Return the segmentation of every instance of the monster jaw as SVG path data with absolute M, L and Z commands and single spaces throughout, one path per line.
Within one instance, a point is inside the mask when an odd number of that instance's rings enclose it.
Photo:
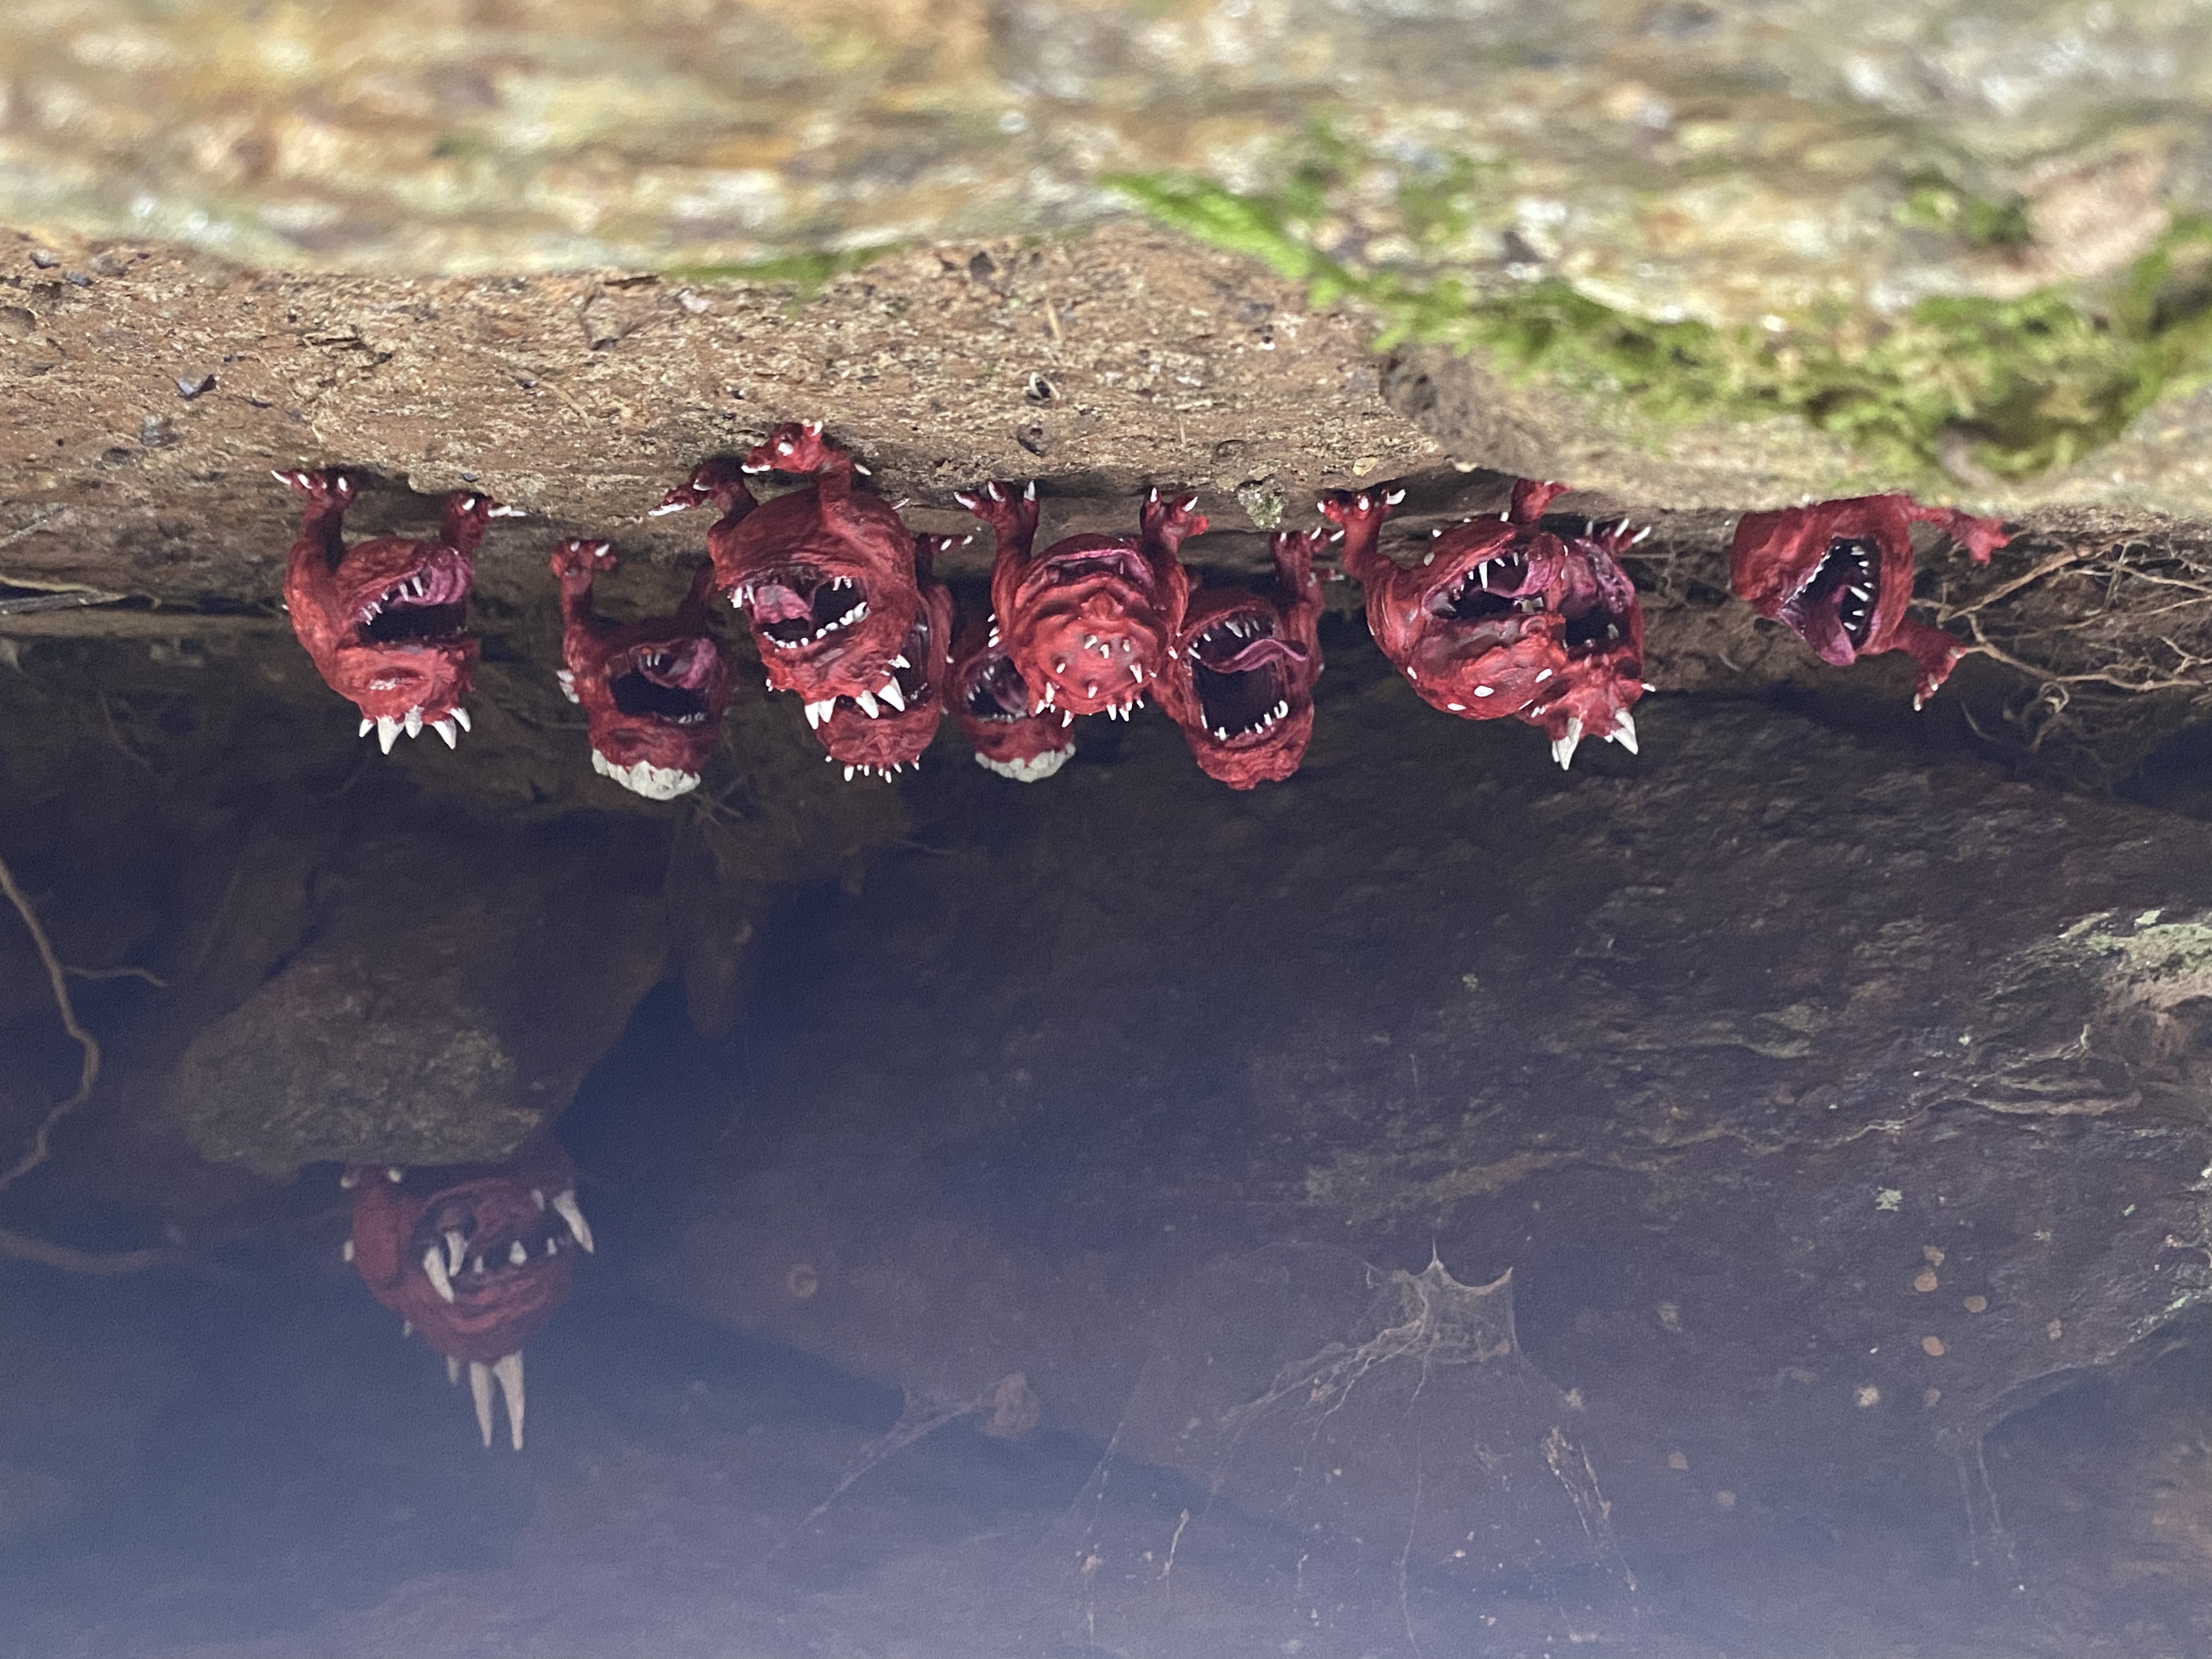
M 1075 752 L 1075 744 L 1061 737 L 1066 727 L 1050 715 L 1030 714 L 1029 688 L 1009 654 L 996 646 L 985 648 L 957 678 L 955 686 L 962 718 L 979 764 L 995 774 L 1021 782 L 1040 781 L 1054 775 Z
M 911 625 L 882 685 L 872 694 L 840 695 L 805 705 L 809 725 L 819 732 L 830 760 L 844 762 L 847 781 L 861 774 L 889 779 L 909 764 L 916 767 L 935 732 L 941 713 L 931 667 L 937 653 L 929 610 L 925 605 Z
M 670 643 L 639 646 L 627 653 L 627 665 L 610 676 L 609 690 L 617 710 L 629 718 L 650 720 L 680 728 L 706 725 L 712 718 L 712 690 L 720 665 L 719 654 L 711 641 L 695 637 Z
M 1850 666 L 1872 635 L 1883 595 L 1881 548 L 1869 538 L 1839 536 L 1831 538 L 1825 554 L 1779 607 L 1778 617 L 1807 641 L 1823 659 L 1836 666 Z
M 1546 609 L 1541 592 L 1534 592 L 1530 561 L 1525 553 L 1507 550 L 1480 559 L 1469 558 L 1462 568 L 1446 573 L 1432 583 L 1423 596 L 1419 605 L 1427 624 L 1424 631 L 1449 638 L 1455 656 L 1513 645 L 1522 636 L 1525 617 Z
M 356 644 L 365 647 L 404 649 L 432 647 L 459 640 L 465 633 L 466 606 L 473 581 L 470 564 L 453 550 L 441 546 L 432 548 L 413 569 L 381 581 L 356 601 L 350 618 Z
M 1277 636 L 1275 617 L 1270 611 L 1239 610 L 1202 628 L 1185 650 L 1194 698 L 1203 729 L 1217 744 L 1256 744 L 1267 741 L 1273 726 L 1291 715 L 1297 668 L 1306 655 L 1304 647 Z
M 738 586 L 732 594 L 732 605 L 747 610 L 756 637 L 776 653 L 801 652 L 866 619 L 869 613 L 868 591 L 864 582 L 849 574 L 830 574 L 807 565 L 774 570 Z
M 411 1270 L 421 1273 L 463 1327 L 482 1326 L 516 1306 L 538 1301 L 553 1260 L 565 1249 L 592 1249 L 591 1233 L 570 1189 L 552 1196 L 533 1188 L 532 1209 L 501 1201 L 503 1182 L 469 1182 L 439 1194 L 425 1208 L 411 1230 L 404 1253 Z

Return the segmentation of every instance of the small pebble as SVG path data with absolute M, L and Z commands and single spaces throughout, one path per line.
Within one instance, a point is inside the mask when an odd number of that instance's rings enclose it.
M 1678 1471 L 1686 1471 L 1689 1466 L 1686 1455 L 1678 1450 L 1668 1453 L 1666 1465 L 1671 1469 Z
M 1933 1292 L 1937 1289 L 1940 1282 L 1937 1275 L 1932 1269 L 1923 1268 L 1911 1281 L 1914 1291 L 1923 1293 Z
M 1862 1384 L 1857 1387 L 1854 1395 L 1854 1403 L 1862 1409 L 1869 1409 L 1879 1406 L 1881 1398 L 1879 1388 L 1872 1384 Z
M 210 373 L 195 378 L 179 378 L 175 382 L 179 396 L 187 402 L 195 399 L 213 389 L 216 384 L 216 376 Z
M 1732 1510 L 1735 1503 L 1735 1495 L 1731 1490 L 1722 1489 L 1715 1492 L 1713 1495 L 1713 1500 L 1717 1506 L 1724 1510 Z
M 1967 1312 L 1979 1314 L 1986 1311 L 1989 1305 L 1988 1299 L 1982 1295 L 1970 1295 L 1963 1299 L 1962 1305 Z
M 1932 1408 L 1939 1403 L 1942 1397 L 1942 1389 L 1931 1387 L 1924 1390 L 1923 1397 L 1923 1407 Z
M 1939 1247 L 1926 1244 L 1923 1249 L 1923 1257 L 1932 1267 L 1941 1267 L 1946 1258 L 1946 1252 Z
M 2046 1335 L 2049 1340 L 2056 1341 L 2062 1338 L 2063 1327 L 2061 1321 L 2054 1319 L 2046 1325 Z
M 1921 1339 L 1921 1346 L 1924 1353 L 1931 1357 L 1942 1357 L 1947 1352 L 1946 1346 L 1941 1338 L 1934 1335 L 1928 1335 Z

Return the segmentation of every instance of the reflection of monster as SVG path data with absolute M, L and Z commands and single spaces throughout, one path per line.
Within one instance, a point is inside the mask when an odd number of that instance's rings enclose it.
M 914 537 L 914 552 L 921 599 L 899 654 L 892 659 L 892 676 L 878 692 L 807 704 L 807 718 L 832 761 L 842 763 L 848 781 L 858 773 L 890 778 L 904 766 L 916 764 L 933 740 L 944 712 L 946 690 L 952 681 L 951 653 L 954 624 L 952 596 L 944 584 L 930 579 L 936 556 L 959 543 L 960 538 L 925 534 Z
M 665 514 L 712 501 L 724 514 L 707 537 L 718 585 L 748 617 L 771 689 L 796 692 L 815 708 L 815 725 L 839 696 L 890 700 L 897 692 L 894 665 L 920 607 L 910 534 L 889 503 L 855 489 L 853 457 L 823 441 L 818 423 L 781 425 L 737 468 L 723 459 L 705 462 L 655 510 Z M 741 474 L 773 471 L 815 477 L 815 486 L 757 504 Z
M 1761 615 L 1781 621 L 1832 665 L 1846 667 L 1863 656 L 1902 649 L 1920 665 L 1913 704 L 1918 709 L 1942 685 L 1966 648 L 1948 633 L 1908 617 L 1915 559 L 1909 529 L 1914 521 L 1935 524 L 1966 547 L 1975 563 L 1988 563 L 1991 551 L 2008 542 L 2001 523 L 1949 509 L 1926 507 L 1904 495 L 1882 495 L 1746 514 L 1737 526 L 1731 552 L 1731 589 Z
M 549 1138 L 540 1137 L 505 1164 L 416 1169 L 351 1168 L 343 1180 L 356 1190 L 349 1255 L 372 1294 L 447 1358 L 449 1380 L 457 1381 L 466 1366 L 483 1443 L 491 1443 L 493 1383 L 504 1396 L 513 1447 L 522 1446 L 525 1404 L 521 1346 L 550 1319 L 573 1289 L 574 1251 L 592 1249 L 592 1233 L 575 1200 L 574 1168 L 565 1152 Z
M 994 612 L 1006 649 L 1040 708 L 1055 708 L 1070 716 L 1101 714 L 1126 720 L 1164 669 L 1170 642 L 1180 621 L 1188 581 L 1176 556 L 1182 542 L 1207 527 L 1192 497 L 1178 504 L 1164 501 L 1154 489 L 1142 509 L 1138 538 L 1081 535 L 1062 540 L 1041 555 L 1031 552 L 1037 520 L 1035 488 L 997 483 L 956 498 L 994 529 L 999 543 L 991 580 Z
M 1074 753 L 1076 745 L 1066 732 L 1070 717 L 1047 708 L 1031 713 L 1030 691 L 988 617 L 970 622 L 962 633 L 951 672 L 954 715 L 959 729 L 973 747 L 978 763 L 998 775 L 1024 782 L 1041 781 L 1055 774 Z
M 360 708 L 362 736 L 375 731 L 386 754 L 403 729 L 412 738 L 428 725 L 451 748 L 470 720 L 459 701 L 469 693 L 479 643 L 464 631 L 476 550 L 491 518 L 521 514 L 479 495 L 458 491 L 447 498 L 437 541 L 383 538 L 345 547 L 342 519 L 355 494 L 351 482 L 332 471 L 298 471 L 276 475 L 307 497 L 300 533 L 289 552 L 283 593 L 294 629 L 327 684 Z
M 1163 683 L 1162 706 L 1182 729 L 1196 762 L 1209 775 L 1240 790 L 1291 777 L 1304 757 L 1313 727 L 1312 687 L 1322 667 L 1317 634 L 1320 605 L 1310 560 L 1322 537 L 1314 532 L 1276 532 L 1270 540 L 1279 580 L 1273 599 L 1241 588 L 1202 588 L 1189 599 Z
M 706 599 L 714 579 L 711 565 L 702 566 L 682 606 L 675 615 L 614 625 L 596 617 L 592 595 L 594 573 L 616 569 L 618 560 L 607 543 L 568 540 L 556 547 L 550 562 L 561 584 L 564 623 L 562 690 L 586 710 L 595 770 L 650 799 L 669 799 L 694 787 L 717 742 L 731 694 L 730 676 L 709 625 Z
M 1378 532 L 1404 491 L 1334 492 L 1322 503 L 1323 513 L 1345 526 L 1344 566 L 1364 587 L 1370 627 L 1382 650 L 1431 706 L 1469 719 L 1520 717 L 1547 731 L 1555 758 L 1568 766 L 1583 735 L 1595 730 L 1634 750 L 1638 737 L 1626 707 L 1641 693 L 1642 621 L 1635 594 L 1615 556 L 1632 541 L 1619 530 L 1586 534 L 1567 542 L 1538 526 L 1542 513 L 1565 485 L 1517 479 L 1506 512 L 1437 533 L 1418 567 L 1401 567 L 1379 551 Z

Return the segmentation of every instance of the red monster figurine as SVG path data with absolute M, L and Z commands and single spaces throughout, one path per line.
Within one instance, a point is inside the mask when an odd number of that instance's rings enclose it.
M 1562 769 L 1570 767 L 1577 747 L 1586 734 L 1599 733 L 1634 754 L 1638 752 L 1638 733 L 1630 709 L 1646 689 L 1643 681 L 1644 628 L 1636 590 L 1617 556 L 1650 534 L 1649 526 L 1631 535 L 1626 519 L 1609 527 L 1589 526 L 1582 534 L 1559 538 L 1559 554 L 1542 592 L 1547 608 L 1565 619 L 1559 640 L 1566 662 L 1518 718 L 1545 731 Z
M 810 702 L 806 715 L 832 762 L 842 763 L 848 782 L 858 773 L 889 779 L 906 765 L 915 765 L 933 738 L 941 719 L 952 676 L 953 599 L 947 586 L 930 578 L 936 556 L 965 538 L 922 534 L 913 538 L 914 558 L 919 582 L 920 603 L 900 652 L 891 661 L 892 676 L 877 693 L 837 697 L 826 705 Z
M 736 469 L 722 459 L 705 462 L 654 511 L 663 514 L 713 501 L 724 514 L 707 536 L 718 585 L 748 617 L 771 690 L 795 691 L 811 707 L 811 723 L 818 726 L 842 696 L 898 708 L 894 665 L 920 607 L 911 534 L 890 503 L 854 489 L 855 461 L 823 438 L 820 422 L 781 425 Z M 815 486 L 757 504 L 742 475 L 771 471 L 814 477 Z
M 731 696 L 730 674 L 710 628 L 706 599 L 714 580 L 712 565 L 702 566 L 677 614 L 617 625 L 600 621 L 593 607 L 594 574 L 616 569 L 618 561 L 608 543 L 568 540 L 556 548 L 550 562 L 561 584 L 564 629 L 560 679 L 564 694 L 586 709 L 594 769 L 641 796 L 664 801 L 696 787 L 716 744 Z
M 957 495 L 961 504 L 992 526 L 999 541 L 991 583 L 994 611 L 1002 639 L 1024 682 L 1035 690 L 1038 706 L 1072 716 L 1100 714 L 1127 720 L 1141 701 L 1146 686 L 1164 671 L 1170 641 L 1180 622 L 1188 581 L 1176 556 L 1182 542 L 1207 527 L 1193 496 L 1179 504 L 1164 502 L 1155 488 L 1141 510 L 1139 538 L 1080 535 L 1066 538 L 1038 556 L 1031 551 L 1037 520 L 1035 483 L 1018 491 L 1011 483 L 993 483 L 979 493 Z
M 1316 532 L 1276 532 L 1270 539 L 1279 580 L 1274 598 L 1232 587 L 1200 589 L 1189 601 L 1163 681 L 1162 706 L 1182 729 L 1194 757 L 1206 773 L 1238 790 L 1287 779 L 1297 769 L 1310 741 L 1315 718 L 1310 692 L 1322 666 L 1317 633 L 1320 604 L 1310 562 L 1323 538 Z
M 1893 494 L 1827 501 L 1796 508 L 1747 514 L 1737 526 L 1731 552 L 1731 589 L 1760 614 L 1782 622 L 1831 665 L 1846 667 L 1863 656 L 1902 649 L 1920 665 L 1913 703 L 1917 710 L 1936 694 L 1967 648 L 1951 635 L 1907 616 L 1915 562 L 1909 527 L 1914 521 L 1935 524 L 1966 548 L 1974 562 L 1987 564 L 1992 551 L 2009 541 L 2000 521 L 1920 505 L 1909 495 Z
M 1539 526 L 1540 516 L 1565 484 L 1516 479 L 1505 512 L 1435 533 L 1419 567 L 1403 568 L 1379 551 L 1379 530 L 1404 491 L 1334 492 L 1322 502 L 1322 512 L 1345 527 L 1344 567 L 1364 586 L 1370 629 L 1384 653 L 1431 706 L 1470 719 L 1518 717 L 1547 731 L 1555 759 L 1568 767 L 1583 734 L 1595 731 L 1635 752 L 1638 737 L 1627 707 L 1641 695 L 1643 624 L 1635 593 L 1615 555 L 1634 541 L 1620 529 L 1565 540 Z
M 373 1295 L 446 1358 L 449 1381 L 458 1382 L 465 1365 L 483 1443 L 492 1443 L 494 1382 L 504 1397 L 512 1445 L 519 1451 L 523 1444 L 525 1400 L 521 1349 L 568 1297 L 573 1287 L 575 1250 L 592 1251 L 592 1236 L 575 1198 L 574 1169 L 567 1155 L 550 1137 L 539 1136 L 507 1163 L 416 1169 L 351 1167 L 341 1180 L 356 1194 L 347 1255 Z
M 471 722 L 459 701 L 470 692 L 479 643 L 465 632 L 475 553 L 490 518 L 523 516 L 482 495 L 455 491 L 445 501 L 441 534 L 436 541 L 383 538 L 345 547 L 342 520 L 355 493 L 351 482 L 335 471 L 293 471 L 275 476 L 307 497 L 301 530 L 289 556 L 283 594 L 294 630 L 328 684 L 360 708 L 362 736 L 374 731 L 387 755 L 402 729 L 413 738 L 428 725 L 452 748 Z
M 1022 782 L 1039 781 L 1054 775 L 1076 751 L 1066 729 L 1073 720 L 1067 714 L 1044 708 L 1031 713 L 1030 690 L 988 617 L 972 621 L 962 632 L 951 672 L 955 721 L 973 748 L 977 763 L 999 775 Z

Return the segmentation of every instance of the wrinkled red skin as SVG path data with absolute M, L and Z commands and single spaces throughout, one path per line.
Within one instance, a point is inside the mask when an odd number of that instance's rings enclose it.
M 888 677 L 921 603 L 914 565 L 912 534 L 887 501 L 855 489 L 854 458 L 823 440 L 817 423 L 781 425 L 738 467 L 723 459 L 705 462 L 655 510 L 662 514 L 712 501 L 723 514 L 707 538 L 718 587 L 747 614 L 771 690 L 793 691 L 811 703 L 877 690 Z M 868 607 L 865 617 L 795 645 L 779 644 L 773 631 L 779 623 L 795 624 L 817 605 L 833 608 L 840 580 L 853 584 L 842 592 Z M 742 474 L 770 471 L 814 477 L 815 486 L 758 504 Z
M 1564 618 L 1561 642 L 1566 662 L 1518 718 L 1543 730 L 1564 759 L 1571 759 L 1574 744 L 1585 735 L 1620 741 L 1634 753 L 1638 739 L 1630 709 L 1643 696 L 1644 625 L 1636 590 L 1617 556 L 1642 537 L 1631 533 L 1625 520 L 1559 540 L 1563 552 L 1543 592 L 1547 607 Z
M 1731 590 L 1760 614 L 1782 622 L 1831 665 L 1846 667 L 1861 657 L 1898 649 L 1910 653 L 1919 665 L 1914 702 L 1917 709 L 1936 694 L 1967 648 L 1950 635 L 1908 616 L 1915 562 L 1909 527 L 1915 521 L 1936 525 L 1967 549 L 1975 563 L 1987 564 L 1992 551 L 2009 541 L 2000 521 L 1920 505 L 1908 495 L 1893 494 L 1826 501 L 1803 507 L 1747 514 L 1737 526 L 1731 550 Z M 1854 597 L 1836 578 L 1840 566 L 1821 572 L 1830 552 L 1850 542 L 1870 544 L 1871 556 L 1856 565 L 1856 573 L 1874 577 L 1870 611 L 1856 630 L 1846 621 L 1843 609 Z
M 1032 551 L 1037 518 L 1034 490 L 1000 482 L 957 499 L 994 529 L 999 542 L 992 577 L 992 603 L 1003 644 L 1039 703 L 1079 717 L 1133 710 L 1164 670 L 1170 641 L 1181 622 L 1188 580 L 1176 555 L 1182 542 L 1207 528 L 1193 500 L 1176 504 L 1152 491 L 1141 511 L 1138 538 L 1079 535 L 1060 541 L 1039 556 Z
M 1239 588 L 1202 588 L 1189 599 L 1162 682 L 1162 707 L 1182 729 L 1194 759 L 1207 775 L 1239 790 L 1290 778 L 1301 764 L 1314 728 L 1312 688 L 1323 666 L 1318 640 L 1319 592 L 1311 558 L 1324 539 L 1318 532 L 1276 532 L 1270 540 L 1279 580 L 1273 597 Z M 1226 708 L 1243 715 L 1285 704 L 1288 712 L 1260 726 L 1218 738 Z M 1210 722 L 1202 688 L 1223 683 L 1200 678 L 1202 664 L 1213 673 L 1237 676 L 1238 691 L 1215 690 L 1215 719 Z
M 597 617 L 593 604 L 594 574 L 617 569 L 618 559 L 607 543 L 570 540 L 556 548 L 550 562 L 560 581 L 563 619 L 564 689 L 585 710 L 592 748 L 619 769 L 641 760 L 672 770 L 698 775 L 715 749 L 732 694 L 731 676 L 711 625 L 707 601 L 715 576 L 711 565 L 702 566 L 681 608 L 673 615 L 616 625 Z M 686 721 L 648 712 L 625 713 L 617 702 L 616 688 L 631 675 L 642 683 L 696 698 L 696 719 Z
M 424 602 L 464 608 L 473 586 L 473 559 L 489 519 L 506 511 L 487 496 L 457 491 L 446 500 L 441 534 L 436 541 L 384 538 L 345 547 L 342 519 L 355 494 L 350 482 L 333 472 L 295 472 L 280 476 L 307 498 L 300 532 L 289 554 L 283 594 L 294 630 L 328 685 L 356 704 L 366 720 L 403 719 L 416 709 L 426 724 L 446 719 L 469 693 L 480 645 L 473 637 L 459 633 L 439 640 L 379 642 L 364 635 L 359 620 L 364 608 L 417 574 L 429 579 Z
M 1320 503 L 1324 514 L 1344 527 L 1343 567 L 1364 587 L 1370 629 L 1383 653 L 1430 705 L 1466 719 L 1492 719 L 1523 714 L 1567 666 L 1564 619 L 1546 600 L 1559 586 L 1567 551 L 1557 538 L 1535 527 L 1543 510 L 1565 486 L 1520 479 L 1514 486 L 1511 505 L 1498 519 L 1471 520 L 1430 541 L 1420 566 L 1403 568 L 1379 550 L 1379 532 L 1403 493 L 1382 489 L 1333 492 Z M 1502 607 L 1498 615 L 1470 622 L 1449 614 L 1450 595 L 1486 561 L 1508 560 L 1476 585 Z M 1521 611 L 1511 605 L 1525 600 L 1534 608 Z
M 456 1360 L 489 1364 L 520 1350 L 563 1304 L 573 1289 L 576 1247 L 560 1217 L 532 1199 L 533 1188 L 550 1197 L 574 1185 L 574 1170 L 566 1153 L 549 1137 L 538 1137 L 505 1164 L 421 1167 L 406 1170 L 401 1182 L 392 1183 L 384 1167 L 356 1166 L 347 1177 L 356 1183 L 351 1234 L 356 1269 L 376 1300 L 409 1322 L 434 1350 Z M 422 1249 L 455 1220 L 470 1237 L 469 1258 L 451 1281 L 457 1299 L 450 1305 L 441 1298 L 422 1266 Z M 520 1267 L 507 1262 L 507 1248 L 516 1238 L 525 1243 L 530 1261 Z M 487 1272 L 475 1273 L 472 1257 L 485 1260 Z M 545 1254 L 547 1240 L 558 1240 L 558 1255 Z
M 920 604 L 901 652 L 909 665 L 893 669 L 905 706 L 902 711 L 878 700 L 878 713 L 872 719 L 854 699 L 840 696 L 832 710 L 815 729 L 831 761 L 842 763 L 854 772 L 889 778 L 902 767 L 917 763 L 933 739 L 945 710 L 946 689 L 952 684 L 951 647 L 955 627 L 953 599 L 947 586 L 930 578 L 935 557 L 962 538 L 919 534 L 914 538 L 914 556 L 919 580 Z
M 952 708 L 957 726 L 986 769 L 1029 782 L 1051 775 L 1075 751 L 1069 729 L 1073 718 L 1054 709 L 1028 712 L 1031 696 L 987 616 L 969 623 L 961 633 L 951 671 Z

